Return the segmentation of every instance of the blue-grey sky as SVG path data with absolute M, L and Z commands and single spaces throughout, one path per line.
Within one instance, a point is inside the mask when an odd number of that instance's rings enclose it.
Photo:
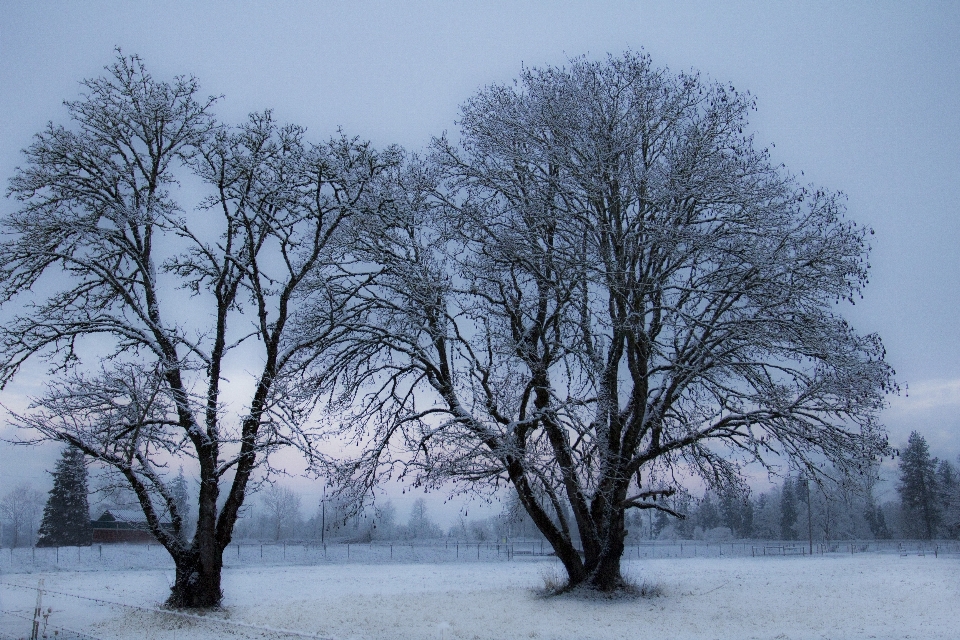
M 815 185 L 846 192 L 850 217 L 874 228 L 871 282 L 862 301 L 844 312 L 860 332 L 879 332 L 901 383 L 909 385 L 909 394 L 893 399 L 884 416 L 896 445 L 914 428 L 925 434 L 935 454 L 955 458 L 960 451 L 960 214 L 960 4 L 951 2 L 599 2 L 166 2 L 56 2 L 4 0 L 0 14 L 0 176 L 5 184 L 20 161 L 19 152 L 48 121 L 66 122 L 61 101 L 78 97 L 78 80 L 96 75 L 114 58 L 113 47 L 140 55 L 156 78 L 195 74 L 205 93 L 226 95 L 216 111 L 223 121 L 237 122 L 251 111 L 271 106 L 279 118 L 305 125 L 315 138 L 327 137 L 339 127 L 381 145 L 395 142 L 415 150 L 445 130 L 454 131 L 458 105 L 483 85 L 514 79 L 522 66 L 561 65 L 572 55 L 596 57 L 643 47 L 657 63 L 678 70 L 694 69 L 756 95 L 758 110 L 751 121 L 759 146 L 773 145 L 773 157 Z M 0 491 L 12 481 L 13 469 L 41 484 L 53 452 L 14 452 L 4 445 L 0 449 Z M 34 381 L 23 379 L 0 395 L 0 401 L 13 406 Z M 0 213 L 12 210 L 14 201 L 0 200 Z

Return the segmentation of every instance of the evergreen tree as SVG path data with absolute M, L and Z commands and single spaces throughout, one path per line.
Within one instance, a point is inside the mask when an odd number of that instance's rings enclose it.
M 665 512 L 657 510 L 653 517 L 652 531 L 651 536 L 654 538 L 658 538 L 663 530 L 675 519 Z
M 685 539 L 692 539 L 694 534 L 695 516 L 693 509 L 693 498 L 686 490 L 682 488 L 666 500 L 674 512 L 687 516 L 681 519 L 659 510 L 654 517 L 654 531 L 657 537 L 672 524 L 674 537 Z
M 190 507 L 190 498 L 186 480 L 181 465 L 178 475 L 171 484 L 171 491 L 178 514 L 183 518 L 184 524 L 181 530 L 181 535 L 184 540 L 188 538 L 187 523 L 189 519 Z
M 886 520 L 882 508 L 871 501 L 867 505 L 864 514 L 866 520 L 875 539 L 890 539 L 892 536 L 886 523 Z
M 677 492 L 672 498 L 674 511 L 686 515 L 687 518 L 675 520 L 675 531 L 678 537 L 685 539 L 692 539 L 694 536 L 694 527 L 693 508 L 694 497 L 685 490 Z
M 793 528 L 798 515 L 797 496 L 796 486 L 792 478 L 788 476 L 785 480 L 781 493 L 780 537 L 784 540 L 792 540 L 796 538 L 796 534 Z
M 721 525 L 720 515 L 709 491 L 704 494 L 704 496 L 699 505 L 696 516 L 696 524 L 701 527 L 704 531 L 708 531 Z
M 67 447 L 62 453 L 53 473 L 54 484 L 44 508 L 41 524 L 38 533 L 37 546 L 43 547 L 60 546 L 88 546 L 92 544 L 92 533 L 88 499 L 87 474 L 83 453 L 73 447 Z
M 928 446 L 925 440 L 918 432 L 914 431 L 910 435 L 907 446 L 902 453 L 899 466 L 900 474 L 900 482 L 897 488 L 901 501 L 901 506 L 908 535 L 923 539 L 933 539 L 937 533 L 941 517 L 940 506 L 937 499 L 936 472 L 938 460 L 930 457 Z
M 747 538 L 752 535 L 753 525 L 753 506 L 749 496 L 743 496 L 734 491 L 727 491 L 721 496 L 720 503 L 721 526 L 728 527 L 736 538 Z
M 938 507 L 941 515 L 942 535 L 949 538 L 957 538 L 960 532 L 960 484 L 956 470 L 948 460 L 939 461 L 936 473 L 936 486 Z
M 793 485 L 793 491 L 797 510 L 792 529 L 793 533 L 793 539 L 803 540 L 807 539 L 812 533 L 812 521 L 815 516 L 816 511 L 810 491 L 809 483 L 809 479 L 805 476 L 796 478 Z M 829 524 L 825 528 L 829 529 Z
M 752 527 L 752 536 L 763 539 L 771 539 L 778 538 L 780 534 L 779 491 L 769 493 L 761 493 L 752 505 L 753 522 Z
M 754 537 L 754 508 L 752 500 L 748 497 L 746 497 L 741 504 L 741 522 L 742 528 L 738 533 L 738 537 L 743 538 L 750 538 Z

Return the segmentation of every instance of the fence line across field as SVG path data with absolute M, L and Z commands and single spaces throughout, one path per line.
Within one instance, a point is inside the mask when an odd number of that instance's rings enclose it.
M 544 540 L 510 540 L 498 542 L 472 542 L 445 540 L 437 541 L 310 543 L 264 543 L 244 541 L 230 545 L 224 554 L 225 567 L 341 564 L 346 563 L 464 562 L 519 561 L 550 558 L 553 552 Z M 0 572 L 5 573 L 0 588 L 38 591 L 37 587 L 22 584 L 29 573 L 51 570 L 90 569 L 174 569 L 173 562 L 159 544 L 105 544 L 86 547 L 0 549 Z M 624 559 L 692 558 L 745 557 L 761 562 L 772 561 L 776 556 L 809 555 L 809 542 L 769 540 L 752 540 L 719 542 L 671 540 L 667 541 L 641 541 L 626 545 Z M 819 542 L 812 546 L 815 555 L 878 554 L 891 563 L 907 556 L 938 557 L 960 555 L 960 542 L 951 540 L 933 541 L 904 540 Z M 196 618 L 206 624 L 226 624 L 269 635 L 318 638 L 309 634 L 224 620 L 214 616 L 200 616 L 151 607 L 145 607 L 43 588 L 45 594 L 90 601 L 99 605 L 129 608 L 166 616 Z M 69 640 L 100 640 L 94 636 L 52 624 L 48 628 L 61 630 L 57 637 Z M 30 620 L 26 612 L 0 611 L 1 617 Z M 24 638 L 22 634 L 10 636 L 7 625 L 0 625 L 0 640 L 7 637 Z M 55 613 L 67 614 L 68 608 L 58 607 Z
M 554 553 L 547 542 L 539 540 L 510 540 L 495 542 L 445 540 L 441 541 L 392 541 L 321 543 L 310 541 L 303 542 L 269 543 L 246 541 L 231 544 L 223 553 L 225 567 L 263 564 L 317 564 L 347 562 L 469 562 L 551 557 Z M 11 571 L 51 568 L 173 568 L 173 561 L 159 544 L 116 543 L 112 544 L 97 544 L 87 547 L 25 547 L 0 549 L 0 570 Z M 774 540 L 751 540 L 718 542 L 669 540 L 665 541 L 638 541 L 626 545 L 624 559 L 746 556 L 755 557 L 810 554 L 809 542 Z M 902 555 L 927 555 L 960 554 L 960 542 L 951 540 L 930 541 L 908 540 L 855 540 L 813 543 L 813 554 L 860 553 L 885 553 Z
M 41 586 L 26 585 L 13 582 L 0 582 L 0 587 L 31 592 L 36 591 L 47 596 L 60 596 L 90 602 L 102 606 L 117 607 L 212 625 L 221 625 L 288 638 L 306 638 L 312 640 L 332 640 L 315 634 L 285 629 L 251 624 L 227 619 L 214 615 L 199 615 L 176 610 L 148 607 L 45 588 Z M 64 636 L 57 634 L 58 638 L 63 637 L 67 640 L 103 640 L 88 634 L 50 624 L 43 627 L 50 630 L 47 634 L 39 637 L 47 638 L 54 629 L 69 634 Z M 36 612 L 33 617 L 10 611 L 2 611 L 2 615 L 10 615 L 36 624 Z
M 37 635 L 37 638 L 56 638 L 56 640 L 103 640 L 105 639 L 90 634 L 54 624 L 47 624 L 43 629 L 43 635 Z M 35 621 L 34 617 L 14 611 L 4 610 L 0 612 L 0 618 L 9 617 L 17 618 L 26 622 L 32 625 Z M 20 640 L 26 637 L 22 634 L 12 635 L 0 631 L 0 640 L 12 639 L 13 640 Z

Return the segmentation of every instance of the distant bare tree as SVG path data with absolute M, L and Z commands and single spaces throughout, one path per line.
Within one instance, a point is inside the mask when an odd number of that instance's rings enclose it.
M 294 528 L 301 518 L 301 496 L 291 489 L 280 485 L 275 484 L 268 487 L 262 495 L 261 500 L 271 522 L 275 541 L 279 541 L 283 533 Z
M 571 587 L 619 590 L 627 508 L 674 511 L 663 498 L 678 490 L 678 479 L 695 473 L 712 485 L 736 485 L 744 462 L 775 465 L 786 456 L 814 477 L 823 459 L 849 470 L 888 450 L 878 414 L 895 383 L 878 336 L 860 336 L 838 315 L 836 304 L 857 297 L 867 278 L 868 231 L 845 218 L 842 195 L 801 186 L 744 132 L 753 100 L 730 87 L 653 67 L 647 56 L 630 53 L 598 62 L 574 59 L 567 68 L 526 69 L 517 84 L 486 88 L 463 105 L 459 147 L 440 139 L 431 157 L 395 174 L 395 194 L 388 208 L 354 239 L 356 304 L 344 308 L 339 331 L 314 381 L 342 402 L 337 414 L 343 433 L 366 443 L 358 457 L 330 462 L 345 488 L 359 492 L 385 477 L 410 474 L 417 485 L 459 480 L 472 487 L 509 484 L 566 569 Z
M 443 534 L 440 528 L 429 516 L 425 498 L 417 498 L 411 508 L 411 514 L 407 526 L 407 532 L 409 537 L 413 539 L 426 539 L 439 537 Z
M 469 539 L 468 529 L 466 520 L 462 514 L 458 514 L 457 518 L 454 524 L 447 529 L 447 538 L 465 539 Z
M 372 539 L 389 540 L 394 538 L 396 531 L 396 508 L 389 499 L 377 504 L 373 508 L 373 522 L 371 535 Z
M 25 483 L 20 483 L 0 499 L 0 514 L 10 527 L 13 533 L 13 538 L 10 542 L 10 547 L 17 547 L 24 543 L 33 545 L 44 503 L 44 495 Z
M 488 521 L 484 520 L 475 520 L 470 522 L 469 529 L 470 537 L 479 542 L 485 542 L 489 540 L 491 536 L 491 534 Z
M 308 144 L 300 127 L 278 125 L 269 112 L 255 114 L 237 128 L 218 126 L 210 112 L 215 99 L 200 100 L 194 78 L 177 77 L 172 83 L 153 80 L 137 57 L 119 57 L 104 77 L 85 81 L 83 98 L 67 104 L 71 127 L 51 125 L 35 137 L 8 190 L 22 207 L 4 219 L 0 258 L 0 301 L 17 309 L 15 318 L 0 330 L 0 385 L 9 382 L 25 361 L 43 357 L 54 363 L 48 391 L 15 421 L 41 438 L 67 442 L 123 476 L 136 495 L 151 530 L 177 563 L 170 606 L 207 608 L 221 602 L 222 552 L 230 540 L 253 473 L 278 447 L 295 446 L 309 452 L 310 440 L 303 427 L 314 403 L 298 382 L 303 355 L 316 352 L 317 341 L 328 328 L 316 321 L 330 264 L 339 264 L 341 228 L 354 217 L 377 208 L 375 182 L 396 155 L 341 136 L 322 144 Z M 198 474 L 197 521 L 192 541 L 183 538 L 185 515 L 171 484 L 176 466 L 185 463 Z M 196 211 L 184 212 L 175 200 L 180 179 L 194 173 L 208 194 Z M 300 300 L 307 291 L 315 293 L 311 333 L 293 330 Z M 223 395 L 234 384 L 250 395 L 236 418 L 227 411 Z M 159 525 L 164 513 L 171 515 L 172 531 Z M 82 362 L 86 353 L 98 367 Z

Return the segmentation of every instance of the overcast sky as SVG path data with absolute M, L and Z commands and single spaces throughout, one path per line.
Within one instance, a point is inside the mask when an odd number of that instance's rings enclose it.
M 645 49 L 657 64 L 676 70 L 693 69 L 755 95 L 759 109 L 751 120 L 758 146 L 774 145 L 773 158 L 815 185 L 846 192 L 850 217 L 874 228 L 871 279 L 863 301 L 843 311 L 861 333 L 879 332 L 907 393 L 893 399 L 884 416 L 894 444 L 902 444 L 913 428 L 924 434 L 935 454 L 955 459 L 960 452 L 960 214 L 960 3 L 882 2 L 471 2 L 49 2 L 4 0 L 0 14 L 0 177 L 5 185 L 20 160 L 19 152 L 48 121 L 66 123 L 62 101 L 78 97 L 78 80 L 98 75 L 114 58 L 113 47 L 141 56 L 156 79 L 191 73 L 199 78 L 204 93 L 225 95 L 216 112 L 224 122 L 238 122 L 250 111 L 271 107 L 279 119 L 306 125 L 314 138 L 324 138 L 339 128 L 382 145 L 395 142 L 416 150 L 445 130 L 454 131 L 458 105 L 483 85 L 513 80 L 523 66 L 562 65 L 568 58 Z M 0 492 L 20 474 L 41 487 L 57 448 L 25 453 L 0 444 Z M 13 406 L 36 380 L 22 380 L 0 394 L 0 402 Z M 4 198 L 0 212 L 10 212 L 16 203 Z

